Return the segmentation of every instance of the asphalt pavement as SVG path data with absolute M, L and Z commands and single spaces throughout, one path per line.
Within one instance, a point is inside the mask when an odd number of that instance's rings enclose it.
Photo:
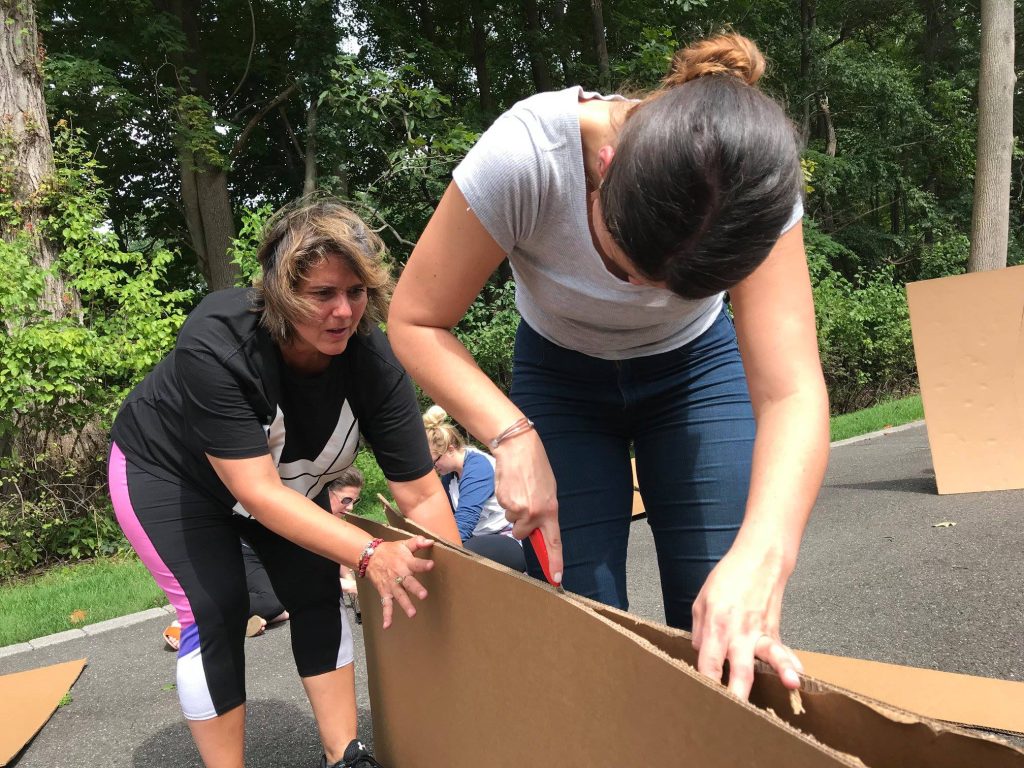
M 924 426 L 920 424 L 872 438 L 833 446 L 829 471 L 805 535 L 798 565 L 786 591 L 782 638 L 792 646 L 808 650 L 1017 681 L 1024 679 L 1024 490 L 938 496 Z M 87 766 L 154 768 L 202 768 L 178 706 L 174 683 L 174 653 L 164 650 L 161 634 L 170 616 L 152 612 L 97 633 L 75 632 L 54 642 L 0 648 L 0 675 L 85 657 L 89 664 L 71 691 L 71 701 L 60 709 L 12 765 L 18 768 L 77 768 Z M 248 673 L 247 767 L 256 768 L 314 768 L 320 755 L 315 724 L 291 659 L 288 624 L 246 641 Z M 647 619 L 663 620 L 654 544 L 647 524 L 641 521 L 632 525 L 628 570 L 631 611 Z M 354 624 L 360 735 L 372 742 L 361 630 Z

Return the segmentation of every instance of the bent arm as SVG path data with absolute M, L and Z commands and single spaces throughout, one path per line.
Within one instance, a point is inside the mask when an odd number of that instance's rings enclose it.
M 392 348 L 408 372 L 424 391 L 485 445 L 524 415 L 475 364 L 467 349 L 451 333 L 489 277 L 507 255 L 469 207 L 457 184 L 451 183 L 412 253 L 394 292 L 387 326 Z M 522 539 L 538 527 L 544 532 L 552 570 L 560 580 L 562 565 L 560 532 L 558 528 L 556 484 L 546 454 L 538 434 L 531 430 L 504 442 L 492 452 L 496 460 L 496 495 L 509 520 L 514 521 L 514 537 Z
M 811 286 L 802 239 L 802 227 L 799 223 L 782 236 L 764 264 L 731 292 L 739 345 L 746 371 L 757 428 L 750 487 L 745 517 L 737 542 L 742 545 L 757 542 L 777 548 L 787 575 L 795 565 L 801 537 L 823 479 L 829 453 L 829 415 L 828 400 L 818 350 Z
M 269 455 L 239 459 L 225 459 L 206 455 L 222 482 L 253 518 L 269 529 L 304 548 L 335 561 L 352 567 L 356 565 L 363 549 L 372 537 L 355 526 L 331 515 L 311 500 L 283 484 Z
M 388 319 L 388 335 L 394 352 L 408 372 L 429 396 L 480 441 L 488 442 L 523 415 L 477 365 L 467 350 L 451 332 L 506 255 L 473 213 L 455 182 L 449 186 L 414 250 L 395 289 Z
M 711 572 L 693 607 L 694 646 L 699 650 L 698 670 L 720 681 L 725 659 L 729 660 L 729 689 L 745 700 L 753 682 L 755 655 L 772 665 L 789 688 L 799 687 L 799 660 L 780 642 L 779 631 L 783 594 L 795 564 L 802 535 L 826 469 L 828 454 L 828 402 L 818 354 L 811 289 L 802 240 L 802 227 L 798 224 L 781 237 L 765 262 L 752 275 L 731 291 L 739 346 L 747 377 L 756 425 L 749 493 L 744 519 L 732 547 Z

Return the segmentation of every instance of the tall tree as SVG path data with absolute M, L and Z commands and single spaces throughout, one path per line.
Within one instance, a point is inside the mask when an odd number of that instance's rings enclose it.
M 7 243 L 25 235 L 31 240 L 35 263 L 46 270 L 45 287 L 41 300 L 42 308 L 56 319 L 77 311 L 80 303 L 74 290 L 68 286 L 58 267 L 56 246 L 46 235 L 42 224 L 47 212 L 42 203 L 44 182 L 54 174 L 53 153 L 42 86 L 43 52 L 36 25 L 34 0 L 0 0 L 0 197 L 11 202 L 0 209 L 0 235 Z
M 978 131 L 971 246 L 968 270 L 972 272 L 998 269 L 1006 266 L 1007 258 L 1012 147 L 1013 143 L 1013 100 L 1015 83 L 1014 60 L 1014 18 L 1013 3 L 1008 0 L 981 0 L 981 60 L 978 90 Z
M 602 0 L 590 0 L 593 36 L 599 71 L 599 86 L 601 90 L 607 92 L 611 86 L 611 74 L 602 4 Z

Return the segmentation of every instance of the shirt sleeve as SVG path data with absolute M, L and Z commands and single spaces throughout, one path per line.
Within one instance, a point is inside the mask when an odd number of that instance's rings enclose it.
M 199 448 L 208 455 L 220 458 L 251 458 L 269 453 L 266 433 L 258 417 L 232 373 L 209 352 L 179 347 L 174 353 L 175 369 L 182 395 L 186 424 Z
M 786 233 L 802 220 L 804 213 L 804 208 L 802 198 L 802 196 L 798 196 L 793 208 L 793 210 L 790 217 L 781 230 L 780 235 Z
M 495 494 L 495 478 L 494 469 L 487 460 L 472 453 L 467 453 L 462 475 L 459 481 L 459 499 L 455 514 L 455 518 L 462 541 L 470 538 L 479 521 L 485 503 Z
M 508 254 L 518 242 L 530 237 L 537 225 L 545 183 L 544 165 L 530 123 L 535 118 L 530 113 L 513 111 L 503 114 L 481 137 L 453 172 L 453 178 L 474 213 L 491 236 Z

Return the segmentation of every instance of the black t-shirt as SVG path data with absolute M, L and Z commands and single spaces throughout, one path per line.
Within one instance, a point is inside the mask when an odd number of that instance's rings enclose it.
M 230 289 L 209 294 L 191 313 L 180 331 L 175 349 L 128 395 L 113 425 L 112 438 L 129 460 L 158 477 L 199 488 L 244 513 L 215 473 L 205 454 L 220 458 L 248 458 L 270 453 L 284 484 L 327 507 L 326 486 L 355 460 L 360 431 L 369 443 L 386 478 L 399 482 L 417 479 L 432 471 L 430 454 L 411 382 L 394 356 L 385 335 L 376 327 L 369 335 L 353 335 L 343 353 L 333 357 L 326 371 L 308 378 L 289 369 L 254 311 L 250 289 Z

